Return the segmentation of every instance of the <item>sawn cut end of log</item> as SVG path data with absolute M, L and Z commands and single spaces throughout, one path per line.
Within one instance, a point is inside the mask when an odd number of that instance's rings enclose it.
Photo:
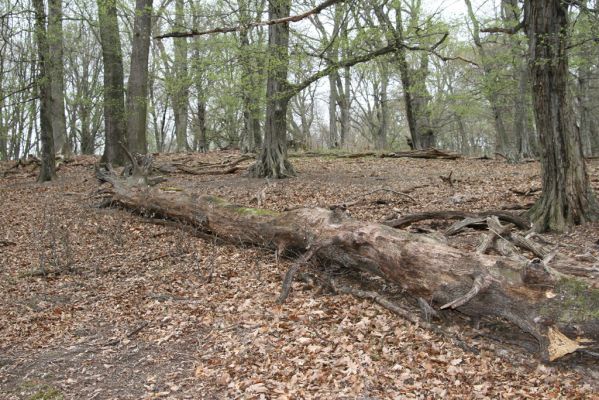
M 207 195 L 197 196 L 179 192 L 168 192 L 146 187 L 131 187 L 109 172 L 97 169 L 97 176 L 101 181 L 110 183 L 112 188 L 101 191 L 109 198 L 103 203 L 121 207 L 134 212 L 175 221 L 234 244 L 244 243 L 276 250 L 291 257 L 304 254 L 314 261 L 339 265 L 346 268 L 368 272 L 400 286 L 414 298 L 432 299 L 431 305 L 439 312 L 443 305 L 474 318 L 501 318 L 536 338 L 539 344 L 539 354 L 543 360 L 553 360 L 582 347 L 584 343 L 596 343 L 599 339 L 599 291 L 584 280 L 568 276 L 539 273 L 540 266 L 510 258 L 467 252 L 448 246 L 431 237 L 402 231 L 387 225 L 357 221 L 346 216 L 342 211 L 317 208 L 303 208 L 285 212 L 278 212 L 235 205 L 217 197 Z

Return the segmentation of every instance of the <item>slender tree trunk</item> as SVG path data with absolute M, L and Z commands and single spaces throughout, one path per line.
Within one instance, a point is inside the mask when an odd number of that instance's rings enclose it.
M 555 230 L 560 232 L 572 225 L 597 220 L 599 207 L 589 182 L 583 157 L 579 130 L 576 126 L 568 89 L 568 57 L 567 53 L 568 13 L 568 5 L 560 0 L 529 0 L 526 4 L 528 8 L 528 31 L 535 117 L 540 140 L 541 152 L 542 195 L 529 213 L 537 231 Z
M 250 174 L 255 177 L 283 178 L 295 176 L 295 171 L 288 160 L 286 135 L 287 123 L 287 108 L 290 98 L 287 93 L 288 86 L 287 77 L 289 62 L 288 46 L 289 42 L 289 28 L 288 23 L 269 25 L 269 55 L 268 59 L 267 100 L 264 142 L 258 161 L 250 168 Z M 269 19 L 275 19 L 290 16 L 291 0 L 271 0 L 269 4 Z
M 512 159 L 516 162 L 520 160 L 531 156 L 530 143 L 530 136 L 526 128 L 526 118 L 529 111 L 528 92 L 528 81 L 529 73 L 526 60 L 527 55 L 523 53 L 523 48 L 520 36 L 516 35 L 504 35 L 505 45 L 510 47 L 510 53 L 512 57 L 511 68 L 513 79 L 517 84 L 513 98 L 512 112 L 513 116 L 512 139 L 514 142 L 515 146 L 512 152 Z M 522 17 L 520 7 L 517 0 L 501 0 L 501 12 L 503 24 L 507 28 L 511 28 L 517 25 L 520 21 Z
M 175 124 L 176 148 L 178 152 L 186 151 L 189 146 L 187 140 L 188 116 L 189 92 L 188 61 L 188 47 L 186 38 L 175 38 L 174 43 L 175 53 L 173 69 L 175 77 L 175 89 L 172 101 L 175 120 Z M 185 31 L 185 23 L 184 19 L 185 15 L 184 0 L 175 0 L 175 31 Z
M 148 71 L 149 51 L 152 20 L 152 6 L 153 0 L 136 0 L 135 17 L 132 42 L 132 49 L 130 71 L 128 83 L 127 98 L 127 123 L 128 145 L 130 151 L 142 154 L 148 153 L 146 136 L 147 122 L 148 87 Z
M 428 109 L 428 103 L 430 96 L 426 87 L 426 79 L 428 75 L 428 56 L 425 54 L 421 55 L 420 64 L 416 69 L 411 68 L 408 61 L 406 50 L 402 45 L 396 50 L 395 55 L 399 68 L 408 123 L 411 139 L 411 147 L 414 149 L 423 149 L 434 146 L 435 142 L 435 134 L 430 122 L 430 113 Z M 399 43 L 404 43 L 404 31 L 402 17 L 402 11 L 398 2 L 395 8 L 396 14 L 396 19 L 395 26 L 393 26 L 381 7 L 375 8 L 375 12 L 380 23 L 385 24 L 390 31 L 390 36 Z M 413 21 L 418 21 L 418 15 L 416 14 L 411 16 Z
M 201 152 L 207 152 L 208 150 L 207 130 L 206 123 L 206 104 L 204 100 L 199 97 L 197 101 L 197 125 L 198 123 L 197 132 L 198 135 L 197 140 L 197 150 Z
M 4 105 L 3 94 L 0 86 L 0 98 L 3 100 L 0 100 L 0 160 L 6 160 L 8 157 L 8 146 L 7 148 L 8 140 L 8 128 L 4 122 Z M 3 70 L 0 60 L 0 76 L 2 76 Z
M 465 0 L 467 7 L 469 16 L 473 26 L 472 33 L 473 39 L 478 51 L 483 69 L 486 89 L 484 89 L 485 95 L 490 104 L 493 117 L 493 121 L 496 134 L 496 145 L 495 143 L 496 152 L 503 155 L 510 161 L 514 161 L 515 145 L 509 136 L 503 118 L 503 111 L 499 99 L 493 76 L 493 71 L 486 51 L 480 39 L 480 31 L 479 22 L 474 13 L 470 0 Z
M 34 145 L 32 141 L 37 119 L 37 108 L 35 102 L 29 102 L 29 117 L 27 134 L 25 142 L 24 155 L 27 156 L 31 150 Z M 32 89 L 32 97 L 38 96 L 39 92 L 38 86 L 34 85 Z M 35 60 L 30 63 L 31 75 L 34 76 L 36 69 L 35 64 Z
M 260 127 L 254 123 L 255 119 L 256 110 L 259 100 L 255 93 L 258 89 L 255 85 L 254 71 L 255 65 L 251 65 L 256 61 L 252 56 L 252 51 L 250 47 L 249 35 L 247 30 L 241 30 L 239 34 L 240 44 L 240 56 L 242 73 L 241 80 L 243 111 L 243 130 L 240 142 L 240 147 L 243 153 L 254 152 L 259 144 L 255 141 L 257 136 L 255 129 Z M 243 15 L 242 19 L 245 23 L 249 22 L 249 16 Z
M 517 160 L 532 157 L 533 154 L 530 141 L 531 137 L 526 122 L 529 109 L 528 91 L 529 73 L 527 63 L 523 62 L 519 65 L 520 71 L 519 71 L 518 94 L 515 99 L 514 106 L 514 135 L 519 143 L 518 150 L 519 148 Z
M 349 136 L 350 125 L 351 117 L 350 119 L 351 96 L 350 85 L 351 87 L 351 75 L 350 68 L 346 67 L 344 70 L 344 83 L 342 84 L 339 76 L 337 80 L 338 84 L 338 93 L 340 93 L 339 101 L 341 117 L 340 122 L 339 147 L 344 147 L 346 140 Z
M 337 121 L 337 105 L 339 97 L 337 91 L 337 83 L 338 75 L 335 71 L 328 76 L 329 84 L 329 103 L 328 107 L 329 119 L 329 138 L 328 140 L 330 148 L 335 148 L 339 146 L 338 136 Z
M 598 133 L 594 127 L 593 114 L 594 114 L 590 98 L 590 87 L 592 76 L 589 64 L 587 60 L 582 60 L 581 64 L 578 68 L 578 75 L 577 84 L 578 82 L 577 93 L 578 107 L 580 119 L 580 124 L 579 126 L 583 151 L 583 155 L 587 157 L 592 155 L 592 135 Z
M 40 99 L 40 122 L 42 151 L 41 152 L 41 164 L 38 182 L 43 182 L 52 180 L 56 178 L 55 159 L 51 114 L 52 111 L 51 78 L 49 74 L 49 45 L 47 37 L 46 24 L 46 15 L 43 0 L 33 0 L 36 21 L 35 26 L 35 37 L 38 49 L 38 75 L 36 81 L 38 88 Z
M 383 63 L 379 63 L 380 79 L 380 92 L 375 95 L 376 109 L 378 123 L 375 141 L 375 148 L 378 150 L 384 150 L 387 146 L 388 124 L 388 92 L 389 75 L 387 66 Z
M 119 143 L 125 142 L 125 113 L 123 63 L 116 4 L 116 0 L 97 0 L 99 19 L 99 26 L 104 69 L 104 118 L 105 140 L 104 152 L 102 158 L 103 162 L 120 165 L 125 161 L 125 155 Z
M 340 122 L 339 143 L 340 147 L 344 147 L 346 140 L 349 136 L 350 132 L 351 119 L 350 115 L 351 99 L 351 68 L 345 66 L 343 76 L 343 84 L 338 74 L 337 84 L 338 88 L 340 112 L 341 115 Z M 346 17 L 341 25 L 341 30 L 340 34 L 343 41 L 342 50 L 342 57 L 348 60 L 351 56 L 351 51 L 349 48 L 349 37 L 348 20 Z
M 52 106 L 51 115 L 55 152 L 62 153 L 66 156 L 70 155 L 72 151 L 67 135 L 65 109 L 64 69 L 63 50 L 62 7 L 62 0 L 49 0 L 48 28 L 49 58 L 49 75 L 51 79 Z

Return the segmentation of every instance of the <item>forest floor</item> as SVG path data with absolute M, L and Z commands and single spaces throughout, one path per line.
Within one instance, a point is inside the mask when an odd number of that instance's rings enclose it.
M 598 398 L 599 369 L 578 353 L 551 364 L 541 364 L 535 356 L 493 338 L 493 322 L 484 321 L 478 326 L 455 317 L 443 328 L 460 335 L 466 343 L 481 350 L 477 355 L 455 346 L 447 337 L 430 332 L 401 319 L 373 303 L 348 296 L 322 293 L 298 281 L 284 305 L 276 305 L 283 275 L 291 264 L 269 251 L 237 245 L 222 245 L 169 225 L 158 225 L 119 209 L 99 209 L 93 157 L 80 157 L 61 167 L 57 182 L 35 184 L 35 174 L 25 169 L 10 172 L 0 179 L 0 399 L 203 399 L 262 398 L 266 399 L 553 398 Z M 324 156 L 291 158 L 299 177 L 275 182 L 247 178 L 242 171 L 227 176 L 172 174 L 162 188 L 218 195 L 237 203 L 256 207 L 255 195 L 262 192 L 261 207 L 280 210 L 301 206 L 326 206 L 364 199 L 348 209 L 355 219 L 379 221 L 394 213 L 400 215 L 427 210 L 488 210 L 534 202 L 540 184 L 538 163 L 509 165 L 499 160 L 435 160 L 367 158 L 345 159 Z M 562 235 L 550 234 L 542 237 L 586 265 L 599 265 L 599 224 L 589 224 Z M 203 154 L 158 156 L 157 164 L 176 161 L 189 164 L 237 158 L 232 151 Z M 474 250 L 482 233 L 471 230 L 449 240 L 451 245 Z M 450 222 L 424 221 L 405 229 L 422 231 L 441 230 Z M 599 161 L 590 161 L 589 170 L 595 190 L 599 190 Z M 441 180 L 452 172 L 452 186 Z M 0 163 L 0 175 L 12 165 Z

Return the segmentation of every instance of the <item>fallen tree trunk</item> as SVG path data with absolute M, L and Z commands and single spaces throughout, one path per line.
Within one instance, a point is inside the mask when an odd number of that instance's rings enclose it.
M 428 149 L 406 151 L 389 153 L 384 153 L 379 156 L 382 158 L 413 158 L 436 159 L 440 159 L 455 160 L 463 157 L 459 154 L 445 151 L 433 148 L 426 148 Z
M 524 262 L 510 258 L 465 252 L 448 246 L 428 236 L 413 234 L 380 224 L 356 221 L 346 216 L 342 211 L 317 208 L 306 208 L 283 212 L 277 212 L 234 205 L 214 196 L 193 196 L 182 193 L 167 193 L 145 187 L 130 187 L 110 173 L 98 171 L 97 175 L 100 180 L 112 184 L 112 188 L 101 191 L 108 197 L 104 204 L 117 205 L 135 212 L 176 221 L 232 243 L 245 243 L 278 250 L 280 254 L 296 255 L 301 253 L 304 260 L 315 259 L 374 274 L 401 286 L 409 295 L 427 300 L 437 311 L 450 308 L 474 318 L 500 317 L 536 338 L 539 344 L 539 353 L 544 360 L 553 360 L 584 347 L 586 342 L 596 342 L 599 338 L 599 290 L 583 280 L 561 274 L 542 262 Z

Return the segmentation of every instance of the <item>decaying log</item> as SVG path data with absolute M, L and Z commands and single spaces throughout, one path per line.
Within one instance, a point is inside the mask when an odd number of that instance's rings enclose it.
M 384 153 L 379 157 L 386 158 L 402 158 L 406 157 L 411 158 L 438 159 L 456 160 L 462 157 L 460 154 L 444 151 L 438 149 L 432 148 L 427 148 L 429 149 L 407 151 L 390 153 Z
M 249 160 L 253 160 L 255 156 L 248 154 L 239 157 L 233 160 L 229 160 L 219 163 L 199 163 L 200 165 L 193 166 L 178 162 L 168 164 L 164 164 L 154 167 L 159 171 L 165 173 L 172 173 L 181 172 L 193 175 L 221 175 L 232 174 L 244 168 L 239 165 L 241 163 Z
M 343 209 L 360 204 L 367 201 L 363 197 L 379 192 L 385 192 L 394 194 L 398 196 L 403 197 L 409 200 L 414 203 L 416 203 L 416 201 L 413 197 L 406 193 L 386 188 L 379 188 L 356 196 L 342 203 L 334 204 L 329 206 L 330 209 L 336 209 L 338 208 Z
M 303 208 L 285 212 L 277 212 L 234 205 L 210 195 L 196 196 L 178 192 L 166 192 L 151 188 L 130 187 L 113 175 L 98 169 L 97 178 L 113 186 L 102 190 L 113 205 L 146 215 L 180 222 L 231 243 L 245 243 L 273 249 L 289 256 L 305 255 L 303 262 L 309 261 L 340 265 L 346 268 L 371 273 L 400 286 L 409 295 L 427 300 L 438 313 L 442 313 L 441 308 L 454 309 L 473 318 L 500 318 L 516 326 L 537 340 L 541 357 L 546 360 L 554 360 L 568 353 L 593 345 L 599 338 L 599 290 L 583 279 L 551 273 L 552 268 L 542 262 L 524 262 L 504 257 L 465 252 L 442 243 L 430 236 L 413 234 L 384 225 L 353 220 L 342 211 L 317 208 Z

